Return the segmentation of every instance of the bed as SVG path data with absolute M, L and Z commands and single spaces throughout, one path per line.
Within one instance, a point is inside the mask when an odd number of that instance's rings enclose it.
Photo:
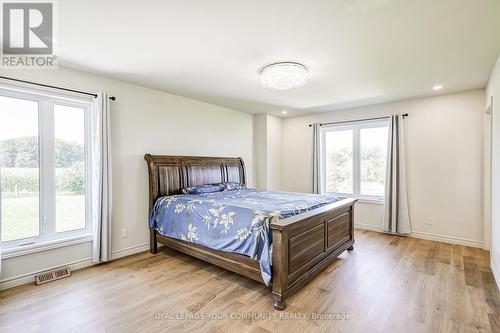
M 148 165 L 150 201 L 149 220 L 151 253 L 156 254 L 159 243 L 270 286 L 272 290 L 274 308 L 282 311 L 286 306 L 286 298 L 303 286 L 345 250 L 352 250 L 354 245 L 353 224 L 353 206 L 357 200 L 307 194 L 263 191 L 241 188 L 193 195 L 180 193 L 183 188 L 209 184 L 246 184 L 245 168 L 242 158 L 167 156 L 146 154 L 145 159 Z

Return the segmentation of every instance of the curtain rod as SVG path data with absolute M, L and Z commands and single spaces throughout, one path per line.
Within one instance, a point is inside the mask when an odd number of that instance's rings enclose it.
M 365 119 L 351 120 L 335 122 L 321 123 L 320 122 L 319 126 L 336 124 L 340 124 L 356 122 L 367 121 L 375 120 L 386 119 L 390 117 L 391 116 L 382 116 L 384 117 L 369 118 Z M 401 116 L 404 118 L 408 117 L 408 113 L 406 113 Z M 312 127 L 312 123 L 307 126 Z
M 97 94 L 81 91 L 55 86 L 44 84 L 29 81 L 12 78 L 7 77 L 3 76 L 0 76 L 0 79 L 3 79 L 17 82 L 22 83 L 40 86 L 42 87 L 55 89 L 70 92 L 87 95 L 92 96 L 97 99 Z M 113 96 L 110 96 L 109 99 L 113 101 L 117 99 Z

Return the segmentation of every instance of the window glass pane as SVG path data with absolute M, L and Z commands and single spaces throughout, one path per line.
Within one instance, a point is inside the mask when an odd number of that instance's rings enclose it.
M 360 129 L 360 150 L 361 154 L 360 161 L 361 172 L 360 187 L 361 195 L 380 196 L 384 196 L 385 188 L 385 180 L 388 138 L 388 127 L 380 127 L 374 128 Z
M 0 96 L 0 189 L 1 193 L 0 202 L 0 209 L 1 241 L 3 242 L 39 236 L 39 206 L 39 155 L 38 132 L 38 102 Z
M 86 228 L 85 217 L 85 188 L 84 137 L 84 109 L 82 108 L 54 105 L 55 132 L 55 153 L 56 197 L 56 232 L 61 232 Z
M 341 131 L 330 131 L 325 133 L 326 170 L 326 191 L 336 193 L 353 193 L 353 130 L 343 130 Z

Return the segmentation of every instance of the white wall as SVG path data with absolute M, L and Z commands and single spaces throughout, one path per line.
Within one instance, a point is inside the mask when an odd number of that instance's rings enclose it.
M 268 139 L 267 134 L 267 114 L 258 114 L 253 116 L 253 141 L 254 163 L 255 176 L 254 176 L 256 188 L 263 189 L 267 189 L 267 153 L 268 155 L 267 147 L 268 149 L 267 142 Z
M 488 98 L 485 104 L 485 111 L 483 117 L 483 248 L 487 250 L 491 250 L 491 142 L 492 138 L 491 127 L 491 120 L 492 116 L 486 112 L 486 109 L 490 103 Z M 487 97 L 489 97 L 487 93 Z
M 269 114 L 267 118 L 268 154 L 268 190 L 282 190 L 283 184 L 283 119 Z
M 85 91 L 106 91 L 118 99 L 112 103 L 111 126 L 112 130 L 113 186 L 113 230 L 112 249 L 116 256 L 147 248 L 149 234 L 147 225 L 148 205 L 148 182 L 146 164 L 143 158 L 145 153 L 163 154 L 242 157 L 246 165 L 249 185 L 253 186 L 253 140 L 252 116 L 245 113 L 177 96 L 104 77 L 67 69 L 45 71 L 35 70 L 22 72 L 16 71 L 3 71 L 0 75 L 13 77 Z M 2 260 L 2 270 L 0 284 L 8 285 L 13 278 L 56 266 L 71 263 L 81 265 L 91 257 L 91 244 L 80 244 L 68 248 L 53 250 L 36 254 Z M 121 228 L 128 228 L 128 238 L 121 238 Z
M 491 178 L 491 253 L 491 267 L 496 279 L 498 285 L 500 285 L 500 200 L 500 57 L 492 74 L 487 89 L 487 95 L 488 102 L 492 96 L 494 98 L 491 122 L 491 137 L 492 141 L 491 148 L 492 155 Z
M 447 241 L 474 246 L 482 246 L 483 187 L 482 183 L 483 163 L 483 120 L 485 91 L 483 89 L 460 93 L 408 100 L 359 108 L 285 119 L 284 124 L 284 154 L 283 167 L 284 173 L 283 186 L 286 191 L 312 192 L 312 128 L 308 127 L 309 123 L 361 119 L 399 113 L 409 113 L 409 117 L 405 120 L 407 137 L 408 194 L 413 235 L 417 237 Z M 382 219 L 383 205 L 363 202 L 356 205 L 355 223 L 363 227 L 376 230 L 380 229 Z M 427 225 L 427 217 L 433 217 L 433 225 Z
M 261 189 L 276 190 L 281 190 L 283 186 L 283 169 L 282 165 L 283 161 L 283 119 L 272 115 L 262 114 L 254 115 L 254 143 L 255 171 L 256 187 Z

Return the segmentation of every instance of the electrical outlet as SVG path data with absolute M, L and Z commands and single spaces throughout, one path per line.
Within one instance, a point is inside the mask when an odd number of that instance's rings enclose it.
M 433 217 L 427 217 L 427 224 L 429 225 L 433 225 Z
M 121 230 L 121 234 L 122 238 L 127 238 L 128 236 L 128 230 L 126 228 L 122 228 Z

